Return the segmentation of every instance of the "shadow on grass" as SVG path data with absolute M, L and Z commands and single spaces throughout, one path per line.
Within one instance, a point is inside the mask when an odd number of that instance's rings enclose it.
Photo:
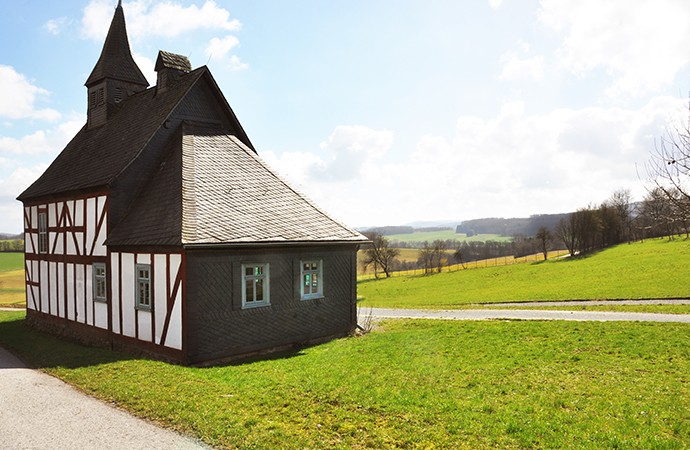
M 84 346 L 41 332 L 32 329 L 27 326 L 23 317 L 13 318 L 0 317 L 0 345 L 12 353 L 28 366 L 37 369 L 48 369 L 60 367 L 73 369 L 74 368 L 94 366 L 118 361 L 138 359 L 130 355 L 102 348 Z
M 77 343 L 61 337 L 34 330 L 27 325 L 23 316 L 16 318 L 4 318 L 0 315 L 0 346 L 8 350 L 29 367 L 36 369 L 50 369 L 59 367 L 71 369 L 94 366 L 128 360 L 155 359 L 136 356 L 130 354 L 101 347 L 92 347 Z M 309 345 L 302 345 L 271 354 L 261 354 L 241 359 L 222 361 L 200 367 L 239 366 L 265 361 L 289 359 L 305 355 L 304 350 Z

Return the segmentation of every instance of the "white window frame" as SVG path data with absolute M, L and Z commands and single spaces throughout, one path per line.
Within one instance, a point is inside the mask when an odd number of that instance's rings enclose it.
M 270 265 L 267 263 L 247 263 L 241 265 L 242 275 L 241 291 L 242 295 L 242 309 L 270 306 Z M 259 300 L 256 299 L 256 284 L 260 281 L 263 285 L 263 298 Z M 247 293 L 247 282 L 252 281 L 252 291 Z M 252 274 L 248 276 L 247 269 L 252 269 Z M 261 268 L 261 273 L 256 273 L 256 268 Z M 247 298 L 249 294 L 252 298 Z
M 38 251 L 40 254 L 44 254 L 48 253 L 48 213 L 45 211 L 38 213 Z
M 92 263 L 93 299 L 94 301 L 103 302 L 107 302 L 107 280 L 106 263 Z M 100 295 L 99 290 L 99 285 L 102 286 L 102 295 Z M 102 271 L 102 274 L 99 274 L 99 271 Z
M 318 298 L 323 298 L 323 265 L 322 260 L 312 259 L 308 260 L 304 260 L 300 261 L 300 296 L 301 300 L 308 300 Z M 314 275 L 316 275 L 316 290 L 313 289 L 313 283 Z M 316 266 L 316 268 L 305 268 L 305 265 Z
M 136 271 L 135 275 L 136 281 L 135 287 L 136 303 L 136 309 L 143 310 L 152 310 L 151 285 L 151 268 L 150 264 L 136 264 Z M 146 271 L 149 277 L 144 277 L 140 276 L 140 271 Z M 145 298 L 142 298 L 142 287 L 145 287 Z

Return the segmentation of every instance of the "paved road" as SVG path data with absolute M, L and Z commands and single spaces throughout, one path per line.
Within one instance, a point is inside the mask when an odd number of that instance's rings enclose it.
M 196 441 L 156 426 L 79 392 L 62 381 L 40 372 L 26 368 L 18 359 L 0 347 L 0 448 L 5 449 L 176 449 L 186 450 L 209 448 Z
M 690 323 L 690 314 L 667 314 L 645 313 L 611 312 L 587 311 L 557 311 L 530 309 L 526 310 L 507 310 L 495 309 L 473 310 L 423 310 L 375 308 L 369 309 L 363 308 L 360 312 L 360 317 L 364 317 L 370 314 L 374 319 L 395 318 L 417 318 L 455 320 L 479 320 L 502 319 L 537 320 L 605 321 L 641 321 L 664 322 L 677 322 Z

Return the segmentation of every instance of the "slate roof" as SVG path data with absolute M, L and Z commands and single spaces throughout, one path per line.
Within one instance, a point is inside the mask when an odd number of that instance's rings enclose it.
M 157 93 L 155 88 L 151 88 L 130 97 L 121 103 L 121 109 L 109 119 L 104 125 L 90 129 L 85 125 L 39 178 L 17 198 L 22 201 L 41 196 L 99 187 L 106 187 L 143 149 L 159 127 L 161 127 L 174 108 L 208 69 L 204 66 L 182 77 L 162 93 Z
M 160 71 L 161 69 L 166 68 L 172 69 L 184 72 L 189 72 L 192 70 L 190 61 L 185 56 L 164 51 L 160 50 L 156 61 L 155 68 L 156 71 Z
M 365 242 L 366 237 L 333 219 L 269 168 L 262 159 L 235 136 L 222 134 L 217 131 L 196 129 L 183 132 L 170 145 L 168 156 L 125 218 L 110 235 L 107 241 L 107 245 L 191 245 L 263 243 L 304 243 Z
M 119 2 L 113 18 L 99 59 L 87 80 L 84 86 L 90 86 L 106 78 L 129 82 L 148 87 L 149 84 L 144 75 L 134 61 L 130 49 L 126 31 L 125 19 L 121 2 Z

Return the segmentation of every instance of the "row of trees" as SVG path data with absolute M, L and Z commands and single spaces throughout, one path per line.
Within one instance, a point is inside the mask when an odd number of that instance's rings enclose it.
M 19 239 L 15 240 L 0 240 L 0 252 L 20 252 L 24 250 L 24 241 Z

